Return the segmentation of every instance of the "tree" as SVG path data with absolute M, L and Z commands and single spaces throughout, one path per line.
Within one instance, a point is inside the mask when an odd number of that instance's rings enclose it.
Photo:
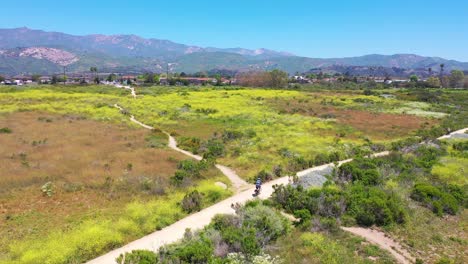
M 117 75 L 112 73 L 111 75 L 110 73 L 106 80 L 109 82 L 111 82 L 117 79 Z
M 98 75 L 98 71 L 97 67 L 90 67 L 90 72 L 94 73 L 94 78 L 93 78 L 95 83 L 99 84 L 100 81 Z
M 215 74 L 214 79 L 215 77 L 216 82 L 216 86 L 221 86 L 222 84 L 222 79 L 220 74 Z
M 37 82 L 39 82 L 41 75 L 37 74 L 33 74 L 32 77 L 32 81 Z
M 462 71 L 458 70 L 453 70 L 451 73 L 449 82 L 451 87 L 455 88 L 457 87 L 461 87 L 463 86 L 464 74 Z
M 432 76 L 432 68 L 430 67 L 429 66 L 428 71 L 429 76 Z
M 0 76 L 0 82 L 1 82 L 5 81 L 5 77 L 1 75 Z
M 56 84 L 58 81 L 58 79 L 56 75 L 53 75 L 51 79 L 51 84 Z
M 418 76 L 417 76 L 413 74 L 413 75 L 410 76 L 410 82 L 415 83 L 418 81 Z
M 431 76 L 433 77 L 428 78 L 427 81 L 427 86 L 431 88 L 440 88 L 441 86 L 441 84 L 439 78 L 435 77 Z
M 270 86 L 279 88 L 284 86 L 287 85 L 288 78 L 288 74 L 286 72 L 276 69 L 270 72 L 269 71 L 270 79 Z

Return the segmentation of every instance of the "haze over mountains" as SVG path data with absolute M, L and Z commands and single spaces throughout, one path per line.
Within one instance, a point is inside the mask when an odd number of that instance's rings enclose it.
M 200 71 L 221 70 L 237 71 L 282 69 L 290 73 L 315 71 L 320 70 L 334 72 L 345 72 L 365 74 L 387 74 L 397 76 L 402 76 L 413 73 L 426 74 L 428 68 L 432 68 L 434 72 L 438 72 L 440 63 L 445 63 L 445 72 L 454 69 L 468 70 L 468 63 L 436 57 L 425 57 L 411 54 L 379 55 L 375 54 L 356 57 L 323 59 L 296 56 L 290 53 L 263 49 L 254 50 L 239 48 L 226 48 L 202 47 L 180 44 L 168 40 L 152 39 L 147 39 L 134 35 L 94 35 L 78 36 L 55 32 L 49 32 L 24 28 L 0 29 L 0 74 L 51 74 L 63 71 L 63 66 L 67 67 L 67 72 L 85 72 L 92 66 L 98 67 L 101 72 L 165 72 L 169 63 L 171 71 L 192 73 Z

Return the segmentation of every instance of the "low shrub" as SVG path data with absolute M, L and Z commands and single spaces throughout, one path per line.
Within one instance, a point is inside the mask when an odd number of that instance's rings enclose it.
M 423 203 L 427 207 L 431 209 L 436 215 L 441 216 L 445 213 L 448 214 L 454 215 L 458 212 L 459 208 L 459 202 L 453 195 L 439 187 L 434 186 L 427 183 L 419 183 L 415 185 L 411 193 L 411 198 L 417 201 Z M 461 200 L 460 194 L 458 190 L 453 190 L 454 194 Z
M 117 259 L 116 257 L 116 262 L 119 264 L 154 264 L 158 263 L 158 261 L 157 254 L 152 251 L 146 250 L 133 250 L 133 251 L 123 254 L 121 254 Z
M 224 144 L 221 140 L 214 138 L 213 139 L 209 139 L 206 143 L 203 144 L 201 148 L 203 153 L 203 158 L 206 159 L 213 159 L 224 156 L 225 152 L 225 148 Z
M 0 128 L 0 134 L 8 134 L 12 133 L 12 130 L 11 129 L 7 127 L 2 127 L 4 128 Z
M 339 167 L 338 171 L 338 175 L 339 181 L 344 182 L 359 182 L 365 185 L 377 185 L 380 181 L 379 177 L 380 177 L 377 167 L 373 159 L 363 158 L 359 158 L 361 159 L 356 159 L 350 162 L 346 163 Z
M 200 193 L 196 190 L 193 191 L 185 195 L 181 203 L 181 206 L 184 211 L 188 213 L 197 212 L 195 211 L 200 211 L 202 207 L 202 194 Z
M 347 208 L 346 213 L 355 218 L 357 224 L 364 226 L 373 226 L 371 225 L 386 226 L 396 223 L 400 224 L 405 222 L 407 218 L 407 213 L 403 205 L 403 203 L 396 195 L 388 194 L 377 187 L 372 187 L 360 185 L 353 185 L 347 192 Z

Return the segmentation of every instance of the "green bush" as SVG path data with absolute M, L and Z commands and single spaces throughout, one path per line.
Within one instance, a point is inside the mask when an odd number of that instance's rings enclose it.
M 7 127 L 2 127 L 4 128 L 0 128 L 0 134 L 4 133 L 2 134 L 8 134 L 12 133 L 12 130 L 11 129 Z
M 213 258 L 213 250 L 214 250 L 212 242 L 204 235 L 201 235 L 201 237 L 195 239 L 191 239 L 187 241 L 180 246 L 175 248 L 170 254 L 165 253 L 171 257 L 169 258 L 175 258 L 181 262 L 173 262 L 176 263 L 189 263 L 200 264 L 209 263 Z
M 222 141 L 218 139 L 209 139 L 202 147 L 204 153 L 203 156 L 204 159 L 215 159 L 215 158 L 224 156 L 225 152 L 225 147 Z
M 244 135 L 241 131 L 233 130 L 225 130 L 222 135 L 223 142 L 226 142 L 242 138 Z
M 356 159 L 350 162 L 346 163 L 339 167 L 338 172 L 338 178 L 343 182 L 359 182 L 365 185 L 377 185 L 380 181 L 379 177 L 380 177 L 377 167 L 375 163 L 374 159 L 362 158 L 360 159 Z
M 422 203 L 427 207 L 431 209 L 436 215 L 441 216 L 445 213 L 453 215 L 457 213 L 459 209 L 459 205 L 460 201 L 456 199 L 453 195 L 446 191 L 441 188 L 431 185 L 427 183 L 419 183 L 415 185 L 411 193 L 411 198 Z M 460 194 L 454 190 L 454 194 L 460 199 Z
M 468 141 L 460 141 L 462 142 L 457 142 L 452 144 L 453 149 L 459 151 L 468 151 Z
M 346 213 L 355 218 L 358 225 L 367 226 L 376 225 L 381 226 L 390 225 L 394 223 L 405 223 L 407 216 L 406 210 L 402 207 L 402 201 L 397 196 L 388 194 L 382 190 L 376 187 L 371 187 L 360 185 L 354 185 L 348 190 L 346 199 L 347 203 L 347 211 Z
M 188 213 L 196 212 L 201 210 L 202 206 L 202 198 L 203 200 L 202 194 L 201 194 L 196 190 L 193 191 L 185 195 L 181 203 L 181 206 L 184 211 Z
M 185 182 L 189 180 L 198 178 L 201 176 L 201 172 L 207 170 L 212 164 L 207 160 L 198 161 L 192 160 L 184 160 L 179 162 L 177 168 L 179 169 L 175 172 L 174 176 L 171 177 L 171 181 L 174 185 L 179 186 L 183 184 Z
M 199 138 L 193 137 L 182 137 L 178 138 L 178 146 L 195 154 L 198 154 L 200 150 L 201 146 L 201 141 Z
M 151 251 L 147 250 L 134 250 L 128 253 L 122 254 L 115 261 L 119 264 L 154 264 L 158 263 L 158 261 L 157 254 Z

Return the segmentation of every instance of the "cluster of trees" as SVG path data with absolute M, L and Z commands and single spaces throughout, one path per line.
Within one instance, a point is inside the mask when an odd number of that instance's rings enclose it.
M 433 88 L 461 88 L 463 87 L 468 88 L 465 84 L 466 84 L 464 72 L 460 70 L 453 70 L 449 75 L 431 76 L 424 82 L 420 82 L 416 75 L 410 75 L 410 81 L 409 85 L 412 86 L 424 87 Z
M 288 74 L 283 71 L 275 69 L 276 70 L 261 72 L 251 72 L 239 73 L 236 77 L 238 84 L 243 86 L 258 87 L 264 87 L 283 88 L 287 86 L 288 82 Z

